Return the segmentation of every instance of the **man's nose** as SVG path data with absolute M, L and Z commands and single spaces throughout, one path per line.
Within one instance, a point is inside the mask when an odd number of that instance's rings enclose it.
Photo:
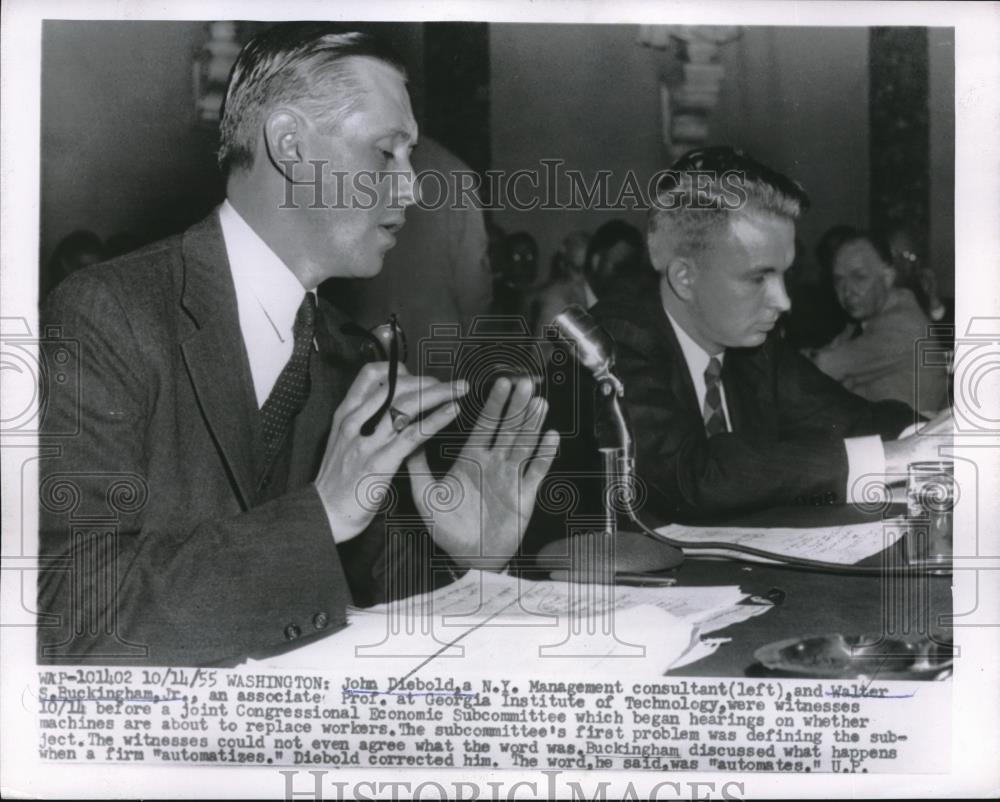
M 851 286 L 845 286 L 840 294 L 841 301 L 849 303 L 856 302 L 860 299 L 861 295 L 857 287 Z
M 402 209 L 412 205 L 417 201 L 418 191 L 416 178 L 411 164 L 407 161 L 402 164 L 398 179 L 395 183 L 395 191 L 394 204 Z
M 789 311 L 791 307 L 790 299 L 787 293 L 783 278 L 777 277 L 771 284 L 769 301 L 772 307 L 782 313 Z

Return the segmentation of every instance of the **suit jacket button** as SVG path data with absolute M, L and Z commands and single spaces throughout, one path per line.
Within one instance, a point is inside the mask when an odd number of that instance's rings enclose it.
M 300 628 L 294 624 L 289 624 L 284 630 L 284 635 L 287 640 L 291 641 L 297 639 L 301 634 Z
M 329 620 L 328 614 L 324 612 L 318 612 L 313 618 L 313 624 L 316 630 L 320 630 L 324 629 L 328 626 Z

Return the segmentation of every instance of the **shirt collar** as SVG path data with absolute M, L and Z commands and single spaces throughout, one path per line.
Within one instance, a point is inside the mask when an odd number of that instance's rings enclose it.
M 252 295 L 270 323 L 279 339 L 283 341 L 291 334 L 297 311 L 305 295 L 305 289 L 293 273 L 251 227 L 231 204 L 226 199 L 220 209 L 219 216 L 231 269 L 238 296 L 244 293 Z
M 686 362 L 691 372 L 700 376 L 704 374 L 712 357 L 697 343 L 691 337 L 666 309 L 664 305 L 664 310 L 677 338 Z M 724 360 L 725 350 L 714 356 L 721 364 Z

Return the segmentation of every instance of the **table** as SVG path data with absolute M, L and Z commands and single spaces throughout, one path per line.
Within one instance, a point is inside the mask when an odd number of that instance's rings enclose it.
M 765 594 L 774 587 L 784 591 L 784 601 L 769 612 L 712 634 L 733 639 L 709 657 L 670 673 L 689 676 L 766 676 L 769 672 L 754 661 L 753 651 L 769 643 L 789 638 L 840 633 L 846 636 L 866 634 L 917 635 L 930 632 L 950 640 L 948 617 L 952 611 L 951 575 L 931 576 L 913 573 L 880 575 L 828 573 L 804 568 L 703 559 L 689 556 L 676 571 L 679 585 L 737 584 L 749 592 Z M 880 515 L 866 515 L 849 506 L 779 508 L 741 517 L 739 522 L 747 526 L 817 526 L 877 519 Z M 901 541 L 893 547 L 862 562 L 866 565 L 903 564 Z M 904 513 L 904 507 L 894 505 L 888 509 L 888 517 Z
M 709 637 L 731 638 L 710 656 L 667 673 L 681 676 L 762 677 L 770 675 L 753 657 L 755 650 L 767 644 L 785 639 L 841 633 L 844 637 L 885 633 L 894 637 L 913 638 L 933 632 L 939 640 L 949 640 L 950 632 L 941 618 L 951 613 L 951 576 L 926 576 L 915 572 L 862 574 L 832 573 L 814 569 L 696 557 L 690 552 L 684 563 L 672 571 L 680 586 L 739 586 L 748 593 L 763 596 L 776 587 L 785 598 L 771 610 L 724 629 L 713 631 Z M 878 515 L 865 515 L 851 505 L 773 509 L 718 523 L 726 525 L 800 527 L 846 524 L 876 519 Z M 304 648 L 312 652 L 318 662 L 332 665 L 349 658 L 348 639 L 339 633 Z M 885 564 L 897 567 L 904 566 L 901 542 L 863 562 L 877 568 Z M 541 574 L 537 569 L 516 571 L 529 580 L 548 578 L 548 570 Z M 903 506 L 893 505 L 883 512 L 888 519 L 902 514 Z

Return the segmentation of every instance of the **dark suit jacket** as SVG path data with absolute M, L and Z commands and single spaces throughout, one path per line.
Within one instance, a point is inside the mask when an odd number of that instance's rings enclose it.
M 912 410 L 897 402 L 870 403 L 840 387 L 774 334 L 759 348 L 726 350 L 723 379 L 732 432 L 708 439 L 692 382 L 680 346 L 656 292 L 603 299 L 590 311 L 617 343 L 617 373 L 624 383 L 626 408 L 631 418 L 637 449 L 636 475 L 647 484 L 651 509 L 666 520 L 691 519 L 737 510 L 806 503 L 843 503 L 848 467 L 843 438 L 875 433 L 891 439 L 915 419 Z
M 360 367 L 357 344 L 338 332 L 345 317 L 321 301 L 316 336 L 319 351 L 311 356 L 312 393 L 293 430 L 293 454 L 286 491 L 274 498 L 256 483 L 259 417 L 247 356 L 240 331 L 235 294 L 217 213 L 186 232 L 71 277 L 52 294 L 42 316 L 47 326 L 57 326 L 75 355 L 64 368 L 79 377 L 79 393 L 51 384 L 41 443 L 58 447 L 58 456 L 42 461 L 40 470 L 41 538 L 39 657 L 40 661 L 96 661 L 188 665 L 237 662 L 248 656 L 273 652 L 334 631 L 345 623 L 345 608 L 352 600 L 349 582 L 376 601 L 384 579 L 383 528 L 378 520 L 365 533 L 338 551 L 313 481 L 320 462 L 334 412 Z

